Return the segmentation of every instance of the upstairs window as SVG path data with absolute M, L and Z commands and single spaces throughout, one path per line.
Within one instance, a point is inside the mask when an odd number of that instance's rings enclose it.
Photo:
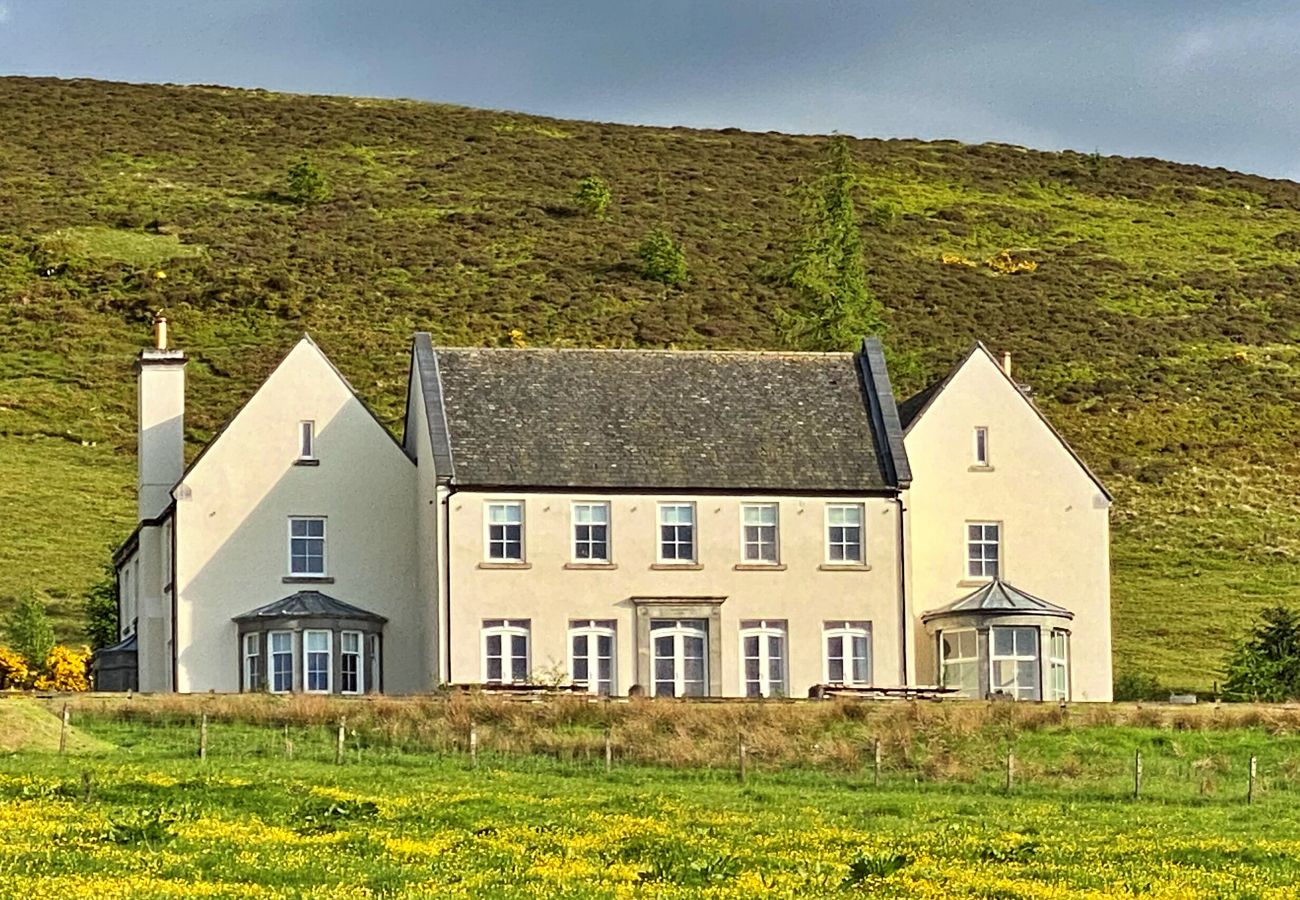
M 314 421 L 301 421 L 299 425 L 299 451 L 298 456 L 299 460 L 310 461 L 316 459 L 315 436 L 315 430 Z
M 488 502 L 486 520 L 487 536 L 487 559 L 496 562 L 523 562 L 523 503 L 520 501 Z
M 578 620 L 570 623 L 570 676 L 575 685 L 583 685 L 592 693 L 610 697 L 615 691 L 615 622 L 611 620 Z
M 863 560 L 863 506 L 859 504 L 831 504 L 826 507 L 827 539 L 827 561 L 834 564 L 861 564 Z
M 660 562 L 670 562 L 691 563 L 695 561 L 695 506 L 691 503 L 665 503 L 659 505 L 660 545 Z
M 609 561 L 609 505 L 605 503 L 575 503 L 572 508 L 574 533 L 574 560 L 579 563 L 597 562 L 602 563 Z
M 766 563 L 775 564 L 779 561 L 778 542 L 778 508 L 776 503 L 742 505 L 742 557 L 745 562 L 761 564 Z
M 325 521 L 324 517 L 294 517 L 290 519 L 289 558 L 289 575 L 294 576 L 326 576 L 326 542 Z
M 869 686 L 871 682 L 871 630 L 869 621 L 835 621 L 824 623 L 825 657 L 825 675 L 827 684 L 842 684 L 852 686 Z
M 525 683 L 529 680 L 530 666 L 530 620 L 498 620 L 484 620 L 483 625 L 483 679 L 485 683 Z
M 972 578 L 987 579 L 997 578 L 1000 574 L 1000 524 L 988 522 L 968 522 L 967 527 L 967 576 Z
M 983 426 L 978 426 L 974 428 L 973 439 L 973 465 L 977 467 L 989 467 L 988 428 Z
M 787 695 L 786 660 L 786 621 L 756 620 L 741 622 L 740 638 L 741 644 L 742 680 L 747 697 L 778 697 Z

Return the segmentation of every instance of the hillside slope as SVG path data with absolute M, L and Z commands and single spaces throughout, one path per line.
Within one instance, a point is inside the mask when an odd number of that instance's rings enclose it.
M 503 343 L 516 328 L 533 344 L 759 348 L 781 345 L 773 310 L 794 300 L 769 274 L 787 256 L 797 208 L 791 187 L 812 172 L 825 141 L 815 137 L 599 125 L 410 102 L 279 95 L 264 92 L 12 78 L 0 80 L 0 477 L 0 602 L 26 588 L 46 593 L 67 629 L 75 628 L 76 599 L 133 522 L 133 355 L 146 338 L 150 310 L 167 308 L 179 343 L 191 352 L 188 438 L 196 451 L 302 331 L 309 330 L 384 418 L 400 416 L 408 335 L 425 328 L 446 344 Z M 887 305 L 894 374 L 903 394 L 946 369 L 976 337 L 1012 353 L 1043 407 L 1114 491 L 1116 669 L 1204 689 L 1255 606 L 1299 592 L 1300 529 L 1295 428 L 1300 392 L 1300 185 L 1158 161 L 1036 152 L 1008 146 L 861 140 L 853 148 L 868 173 L 860 209 L 872 288 Z M 659 224 L 684 243 L 690 283 L 668 292 L 637 276 L 636 243 Z M 286 169 L 306 152 L 334 184 L 332 201 L 304 209 L 282 198 Z M 614 198 L 606 220 L 576 215 L 569 200 L 578 179 L 594 173 L 610 182 Z M 1003 276 L 982 262 L 1004 250 L 1037 263 L 1035 271 Z

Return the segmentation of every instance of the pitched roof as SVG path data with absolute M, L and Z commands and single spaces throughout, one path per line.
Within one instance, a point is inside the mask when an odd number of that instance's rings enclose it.
M 508 487 L 570 487 L 673 490 L 706 489 L 789 491 L 893 491 L 908 467 L 882 355 L 872 354 L 625 350 L 437 348 L 426 354 L 417 335 L 414 359 L 421 370 L 437 362 L 437 391 L 424 391 L 430 428 L 445 420 L 450 458 L 457 484 Z
M 314 617 L 360 619 L 386 623 L 386 618 L 313 590 L 304 590 L 260 607 L 239 616 L 233 617 L 236 622 L 249 622 L 274 618 Z
M 923 620 L 954 615 L 975 613 L 994 616 L 1003 615 L 1034 615 L 1073 618 L 1073 612 L 1023 591 L 999 579 L 995 579 L 975 591 L 945 606 L 923 614 Z

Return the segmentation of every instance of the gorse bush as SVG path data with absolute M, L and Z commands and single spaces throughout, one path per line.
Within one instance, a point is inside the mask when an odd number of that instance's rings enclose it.
M 580 211 L 587 215 L 603 219 L 611 199 L 611 192 L 607 183 L 602 179 L 596 176 L 587 176 L 580 181 L 574 195 L 574 203 Z
M 301 204 L 308 205 L 320 203 L 331 198 L 331 189 L 325 176 L 308 158 L 304 158 L 289 168 L 287 197 Z
M 684 252 L 662 228 L 656 228 L 646 235 L 638 249 L 638 256 L 641 261 L 641 273 L 644 278 L 670 286 L 679 285 L 686 281 L 688 272 Z

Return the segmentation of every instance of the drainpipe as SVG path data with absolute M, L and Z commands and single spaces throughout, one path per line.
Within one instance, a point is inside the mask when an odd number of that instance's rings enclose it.
M 910 652 L 913 640 L 913 626 L 907 592 L 906 565 L 906 545 L 905 514 L 907 509 L 900 495 L 890 499 L 898 507 L 897 562 L 899 598 L 900 669 L 902 684 L 906 687 L 912 685 L 910 658 Z
M 442 509 L 441 513 L 442 573 L 442 596 L 445 612 L 444 627 L 441 636 L 443 642 L 446 683 L 450 683 L 452 679 L 451 624 L 452 605 L 451 600 L 451 556 L 450 527 L 451 520 L 450 500 L 456 492 L 454 487 L 448 487 L 440 505 Z

